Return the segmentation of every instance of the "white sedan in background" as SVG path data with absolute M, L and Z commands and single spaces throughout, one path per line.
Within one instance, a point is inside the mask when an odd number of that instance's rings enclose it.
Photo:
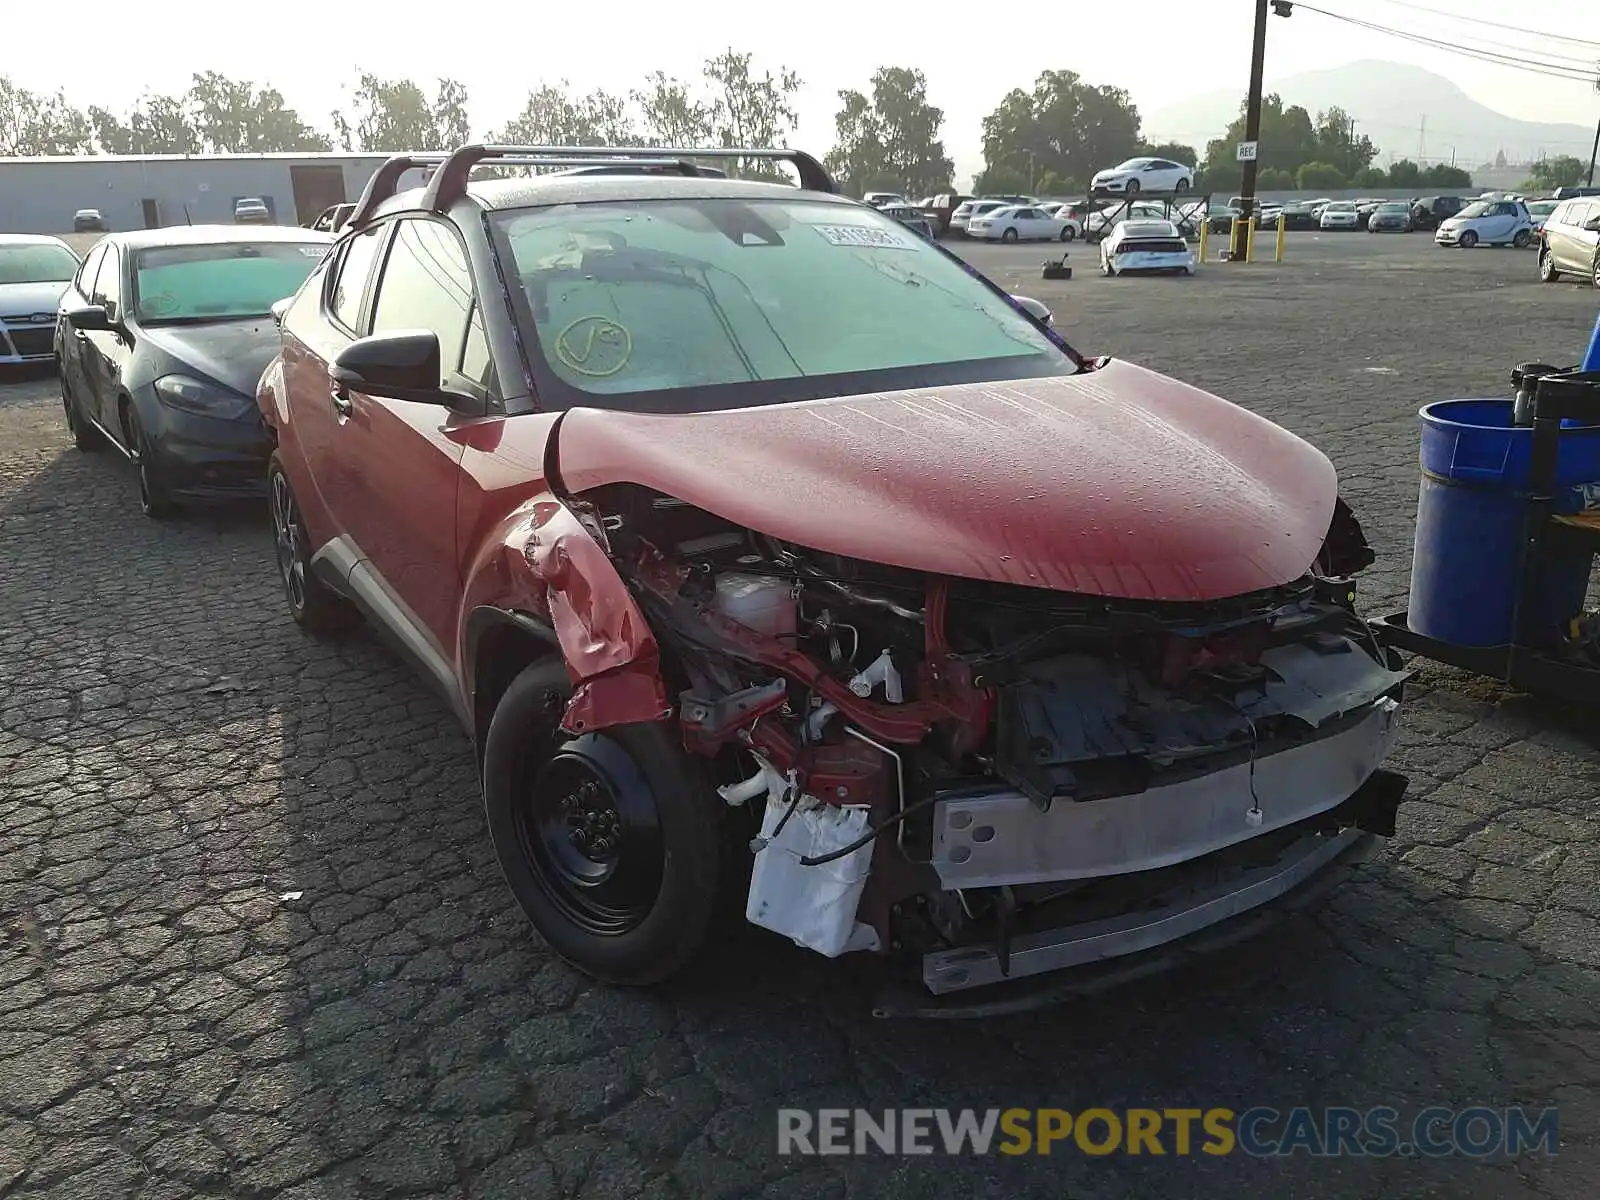
M 1075 220 L 1056 218 L 1033 206 L 1004 206 L 970 218 L 967 224 L 968 237 L 980 240 L 998 240 L 1012 242 L 1022 240 L 1048 240 L 1071 241 L 1083 231 Z
M 1130 195 L 1140 192 L 1158 193 L 1184 191 L 1192 187 L 1194 182 L 1194 171 L 1183 164 L 1164 159 L 1137 156 L 1109 169 L 1096 172 L 1091 182 L 1091 192 L 1096 193 L 1114 193 Z
M 1345 231 L 1354 232 L 1359 230 L 1360 226 L 1358 207 L 1354 201 L 1332 201 L 1323 207 L 1318 220 L 1319 228 L 1324 231 Z
M 1175 223 L 1167 219 L 1157 220 L 1136 219 L 1120 222 L 1100 244 L 1101 271 L 1105 276 L 1116 276 L 1131 272 L 1157 272 L 1194 274 L 1196 270 L 1196 257 Z

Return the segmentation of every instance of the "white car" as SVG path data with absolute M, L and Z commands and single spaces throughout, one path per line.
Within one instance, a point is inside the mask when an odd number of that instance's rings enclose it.
M 974 218 L 994 211 L 1005 206 L 1005 201 L 979 201 L 965 201 L 955 209 L 950 220 L 950 227 L 964 234 L 968 234 L 970 221 Z
M 967 236 L 980 240 L 998 240 L 1012 242 L 1022 240 L 1050 240 L 1071 241 L 1082 232 L 1076 221 L 1058 219 L 1033 206 L 1004 206 L 970 218 L 967 225 Z
M 1103 237 L 1111 228 L 1128 220 L 1167 220 L 1167 209 L 1162 203 L 1148 202 L 1114 203 L 1108 208 L 1089 212 L 1083 231 L 1091 238 Z
M 1360 223 L 1358 208 L 1356 202 L 1339 200 L 1331 202 L 1324 206 L 1318 219 L 1319 228 L 1324 231 L 1359 231 Z
M 1120 222 L 1100 244 L 1101 270 L 1108 278 L 1130 272 L 1171 272 L 1193 275 L 1196 270 L 1196 256 L 1173 221 L 1137 219 Z
M 905 205 L 907 202 L 904 196 L 898 193 L 880 192 L 866 192 L 863 197 L 864 202 L 876 208 L 881 208 L 887 205 Z
M 1436 245 L 1469 249 L 1481 244 L 1527 247 L 1534 238 L 1534 227 L 1527 209 L 1519 200 L 1476 201 L 1440 224 L 1435 234 Z
M 1535 231 L 1542 230 L 1548 218 L 1562 201 L 1551 199 L 1529 201 L 1525 204 L 1531 226 Z
M 65 241 L 49 236 L 0 234 L 0 364 L 11 365 L 54 360 L 54 343 L 60 299 L 80 267 L 80 261 Z
M 1189 190 L 1194 184 L 1194 171 L 1183 164 L 1164 159 L 1145 157 L 1137 157 L 1095 174 L 1091 182 L 1091 192 L 1129 195 L 1140 192 L 1172 192 Z

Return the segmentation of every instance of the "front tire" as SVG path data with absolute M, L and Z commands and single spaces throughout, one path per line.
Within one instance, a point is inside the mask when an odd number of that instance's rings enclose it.
M 97 431 L 78 411 L 64 369 L 58 368 L 64 412 L 69 431 L 72 435 L 75 447 L 81 452 L 89 453 L 100 449 L 102 444 Z
M 1479 239 L 1477 234 L 1471 230 L 1467 230 L 1460 235 L 1458 243 L 1461 249 L 1473 249 L 1478 243 Z
M 166 482 L 156 461 L 152 445 L 132 401 L 124 403 L 123 418 L 128 447 L 136 470 L 140 508 L 144 515 L 152 519 L 163 520 L 174 515 L 178 509 L 168 490 Z
M 344 598 L 333 592 L 312 570 L 310 564 L 310 544 L 293 491 L 278 454 L 273 453 L 268 466 L 268 489 L 278 571 L 292 619 L 307 632 L 319 634 L 340 632 L 355 625 L 357 613 Z
M 1138 194 L 1141 189 L 1139 181 L 1137 179 L 1128 181 L 1123 192 L 1125 196 L 1130 196 Z
M 553 658 L 527 667 L 511 684 L 493 711 L 483 749 L 483 793 L 491 840 L 512 893 L 534 927 L 559 957 L 604 983 L 638 987 L 660 982 L 680 971 L 705 946 L 724 869 L 721 831 L 725 807 L 662 723 L 638 723 L 571 738 L 558 727 L 571 686 L 563 663 Z

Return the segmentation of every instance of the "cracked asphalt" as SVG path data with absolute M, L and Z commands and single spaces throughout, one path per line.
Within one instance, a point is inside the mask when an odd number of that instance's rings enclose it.
M 71 448 L 51 376 L 0 382 L 0 1195 L 91 1200 L 621 1197 L 773 1200 L 1199 1197 L 1586 1197 L 1593 1194 L 1600 1109 L 1600 735 L 1592 718 L 1421 663 L 1394 766 L 1413 780 L 1396 836 L 1324 903 L 1274 931 L 1177 973 L 1031 1015 L 965 1024 L 874 1021 L 870 970 L 826 962 L 753 931 L 734 937 L 700 977 L 652 994 L 596 988 L 555 961 L 514 909 L 485 842 L 469 744 L 425 688 L 365 634 L 331 646 L 302 638 L 281 609 L 265 520 L 256 513 L 194 513 L 162 526 L 140 517 L 127 464 Z M 1436 397 L 1501 394 L 1517 360 L 1574 361 L 1596 316 L 1594 290 L 1535 284 L 1531 253 L 1437 251 L 1426 237 L 1303 236 L 1283 266 L 1209 266 L 1196 279 L 1104 280 L 1088 272 L 1092 251 L 1070 247 L 1078 280 L 1041 282 L 1039 248 L 975 248 L 969 257 L 1013 287 L 1044 298 L 1080 348 L 1132 358 L 1237 400 L 1306 436 L 1330 454 L 1380 556 L 1362 596 L 1370 612 L 1404 605 L 1416 487 L 1416 407 Z M 795 1158 L 776 1155 L 776 1107 L 1228 1106 L 1355 1105 L 1559 1105 L 1560 1153 L 1487 1163 L 1455 1158 L 1092 1157 L 1059 1148 L 1049 1158 Z

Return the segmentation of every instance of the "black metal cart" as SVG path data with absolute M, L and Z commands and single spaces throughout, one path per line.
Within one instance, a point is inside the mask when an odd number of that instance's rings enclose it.
M 1572 637 L 1557 642 L 1530 636 L 1528 615 L 1535 612 L 1539 573 L 1533 567 L 1548 551 L 1566 546 L 1600 551 L 1600 508 L 1567 513 L 1558 510 L 1563 489 L 1557 482 L 1564 419 L 1574 419 L 1587 425 L 1600 424 L 1600 371 L 1568 371 L 1541 377 L 1534 390 L 1529 485 L 1518 569 L 1518 590 L 1511 643 L 1494 646 L 1462 646 L 1419 634 L 1409 626 L 1405 610 L 1368 622 L 1381 643 L 1500 681 L 1528 693 L 1575 703 L 1600 701 L 1600 644 L 1581 632 L 1576 613 Z

